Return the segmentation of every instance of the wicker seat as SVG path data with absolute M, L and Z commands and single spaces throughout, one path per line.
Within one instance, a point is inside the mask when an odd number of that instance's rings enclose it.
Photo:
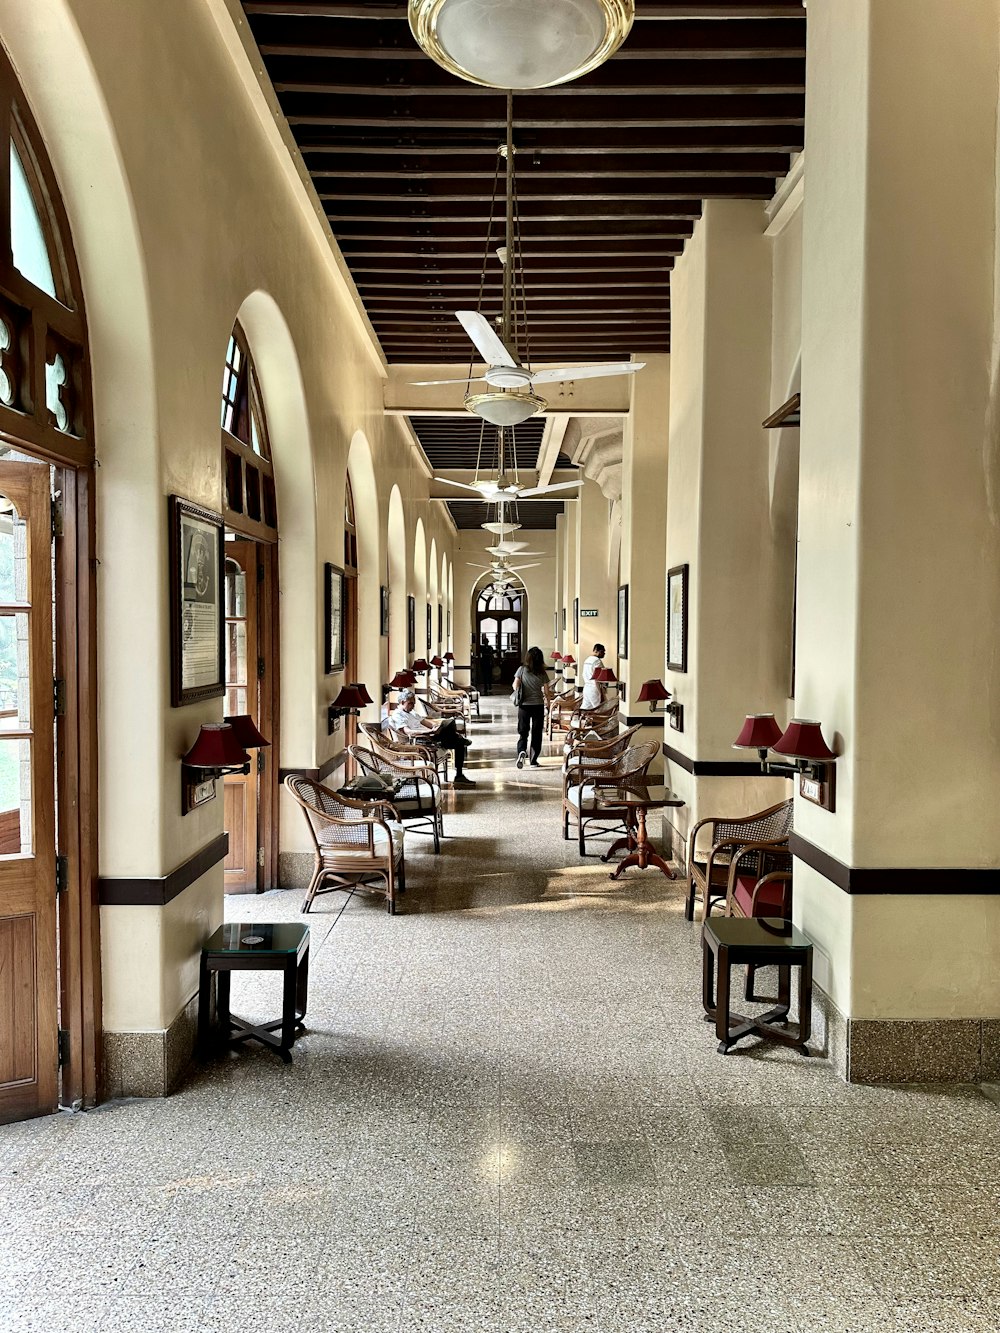
M 471 722 L 472 706 L 469 696 L 463 692 L 453 690 L 437 682 L 431 682 L 425 706 L 431 716 L 450 717 L 461 723 L 460 730 L 464 730 L 465 722 Z
M 568 731 L 570 726 L 570 719 L 575 710 L 579 708 L 582 697 L 582 691 L 575 690 L 564 694 L 555 696 L 549 704 L 547 714 L 547 725 L 548 739 L 552 741 L 554 731 Z
M 568 840 L 570 820 L 576 820 L 579 852 L 581 856 L 586 854 L 586 838 L 625 830 L 625 823 L 628 812 L 625 808 L 598 806 L 595 793 L 597 787 L 618 787 L 643 776 L 659 751 L 659 742 L 652 741 L 628 747 L 609 764 L 599 763 L 591 767 L 584 755 L 581 762 L 564 774 L 562 803 L 563 837 Z M 594 824 L 603 826 L 597 833 L 587 834 L 587 827 Z
M 619 724 L 619 709 L 618 700 L 594 708 L 576 707 L 570 718 L 569 725 L 571 734 L 578 731 L 582 734 L 593 732 L 605 739 L 617 733 Z
M 685 914 L 688 920 L 694 920 L 696 898 L 700 896 L 703 906 L 703 918 L 708 915 L 712 900 L 726 897 L 730 867 L 735 853 L 745 845 L 758 842 L 768 844 L 786 842 L 792 828 L 793 801 L 789 799 L 759 812 L 743 817 L 713 817 L 699 821 L 690 831 L 688 847 L 688 875 Z M 708 850 L 699 856 L 697 849 L 698 835 Z
M 479 704 L 480 694 L 478 689 L 474 686 L 459 686 L 440 682 L 431 684 L 431 690 L 436 692 L 444 700 L 456 700 L 464 704 L 467 708 L 466 716 L 471 720 L 473 713 L 478 718 L 480 714 Z
M 394 780 L 403 779 L 403 784 L 393 799 L 393 805 L 401 822 L 416 824 L 415 832 L 430 833 L 433 837 L 435 853 L 440 851 L 440 838 L 443 834 L 443 822 L 441 802 L 441 784 L 432 762 L 412 756 L 395 753 L 380 746 L 369 737 L 367 746 L 355 745 L 348 748 L 361 773 L 384 776 Z
M 641 729 L 641 725 L 637 724 L 624 731 L 606 739 L 587 740 L 587 733 L 570 733 L 564 746 L 563 772 L 565 773 L 584 759 L 594 768 L 612 763 L 630 744 L 632 740 Z
M 404 832 L 392 804 L 384 800 L 365 802 L 344 797 L 305 776 L 291 775 L 285 779 L 285 787 L 304 811 L 314 844 L 315 868 L 301 911 L 308 913 L 317 894 L 356 887 L 376 877 L 382 879 L 389 912 L 395 914 L 397 893 L 405 890 Z
M 411 762 L 421 766 L 429 765 L 434 768 L 441 783 L 447 784 L 449 780 L 449 752 L 438 747 L 428 731 L 426 742 L 404 732 L 398 731 L 383 722 L 381 727 L 366 723 L 361 724 L 360 730 L 370 748 L 388 753 L 402 762 Z

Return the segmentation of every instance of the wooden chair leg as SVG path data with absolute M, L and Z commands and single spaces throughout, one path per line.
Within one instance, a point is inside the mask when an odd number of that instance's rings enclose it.
M 301 909 L 302 914 L 308 914 L 320 883 L 324 877 L 324 871 L 321 860 L 317 856 L 317 861 L 313 876 L 307 890 L 307 894 Z
M 579 855 L 582 857 L 586 855 L 585 846 L 585 826 L 582 811 L 578 819 L 578 841 Z

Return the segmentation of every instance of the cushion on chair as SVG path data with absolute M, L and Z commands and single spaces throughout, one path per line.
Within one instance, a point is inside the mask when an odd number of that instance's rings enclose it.
M 336 835 L 343 831 L 340 826 L 328 826 L 319 834 L 319 841 L 323 850 L 328 850 L 338 858 L 369 860 L 371 855 L 367 847 L 361 846 L 355 847 L 337 842 Z M 373 830 L 374 856 L 384 857 L 388 856 L 388 844 L 391 836 L 394 862 L 398 862 L 403 854 L 404 832 L 402 826 L 393 822 L 389 824 L 389 836 L 381 826 L 376 825 Z
M 425 805 L 429 804 L 433 801 L 434 790 L 430 784 L 422 779 L 407 780 L 391 803 L 400 811 L 410 806 L 415 806 L 418 799 Z
M 779 914 L 782 909 L 786 886 L 782 881 L 776 881 L 765 885 L 758 896 L 756 906 L 756 915 L 769 916 Z M 751 874 L 746 875 L 737 875 L 734 887 L 734 901 L 743 915 L 749 917 L 752 913 L 753 891 L 758 880 Z
M 567 794 L 567 799 L 570 804 L 578 809 L 582 808 L 585 812 L 593 812 L 595 808 L 594 797 L 594 784 L 584 784 L 571 787 Z

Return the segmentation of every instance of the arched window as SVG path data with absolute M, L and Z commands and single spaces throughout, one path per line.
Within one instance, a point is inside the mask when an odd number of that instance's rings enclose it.
M 83 467 L 93 461 L 88 395 L 89 371 L 79 278 L 68 240 L 69 231 L 54 179 L 29 112 L 19 92 L 7 61 L 0 57 L 0 131 L 7 139 L 7 150 L 0 155 L 0 281 L 0 435 L 14 438 L 41 455 Z
M 246 535 L 276 539 L 277 521 L 274 478 L 263 403 L 252 359 L 242 329 L 236 324 L 227 347 L 222 383 L 221 417 L 225 490 L 224 510 L 227 526 Z
M 498 588 L 494 585 L 489 585 L 479 593 L 477 604 L 477 611 L 481 612 L 490 611 L 505 611 L 520 612 L 522 604 L 522 595 L 520 591 L 508 588 Z

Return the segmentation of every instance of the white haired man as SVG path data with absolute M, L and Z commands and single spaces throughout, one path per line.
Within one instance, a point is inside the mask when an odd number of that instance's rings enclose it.
M 474 785 L 473 781 L 464 775 L 464 761 L 471 743 L 458 733 L 454 719 L 439 719 L 421 718 L 415 712 L 416 697 L 413 689 L 405 688 L 400 691 L 396 705 L 387 715 L 385 724 L 396 732 L 411 736 L 418 742 L 422 739 L 453 751 L 455 760 L 455 785 L 469 786 Z

